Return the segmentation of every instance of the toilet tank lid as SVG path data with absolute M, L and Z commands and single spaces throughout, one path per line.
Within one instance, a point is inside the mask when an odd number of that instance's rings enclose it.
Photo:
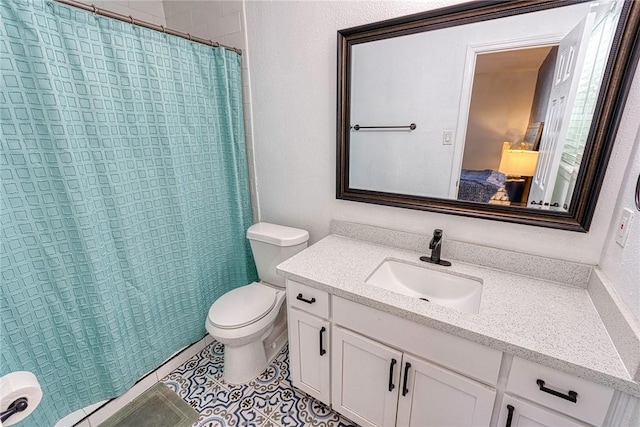
M 263 222 L 252 225 L 247 231 L 247 238 L 251 240 L 259 241 L 279 246 L 291 246 L 303 243 L 309 240 L 309 233 L 305 230 L 284 226 Z

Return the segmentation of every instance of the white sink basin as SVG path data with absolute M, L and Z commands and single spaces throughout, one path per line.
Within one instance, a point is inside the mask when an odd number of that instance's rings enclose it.
M 384 260 L 368 278 L 365 283 L 415 298 L 427 300 L 424 304 L 433 303 L 452 308 L 462 312 L 478 314 L 483 286 L 481 279 L 447 273 L 394 260 Z

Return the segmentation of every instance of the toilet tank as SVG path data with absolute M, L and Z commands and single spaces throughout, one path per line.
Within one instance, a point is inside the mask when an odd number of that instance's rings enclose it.
M 250 242 L 259 277 L 263 281 L 275 286 L 285 288 L 285 279 L 276 274 L 276 266 L 306 248 L 309 235 L 307 231 L 300 229 L 263 222 L 251 226 L 247 231 L 247 237 Z

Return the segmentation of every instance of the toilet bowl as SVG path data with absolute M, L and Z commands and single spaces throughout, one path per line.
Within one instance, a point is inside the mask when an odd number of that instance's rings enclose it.
M 212 305 L 209 311 L 206 322 L 206 329 L 215 339 L 225 345 L 224 376 L 226 382 L 233 384 L 240 384 L 251 380 L 261 373 L 268 364 L 269 360 L 264 342 L 272 333 L 276 319 L 285 300 L 285 290 L 277 290 L 264 283 L 255 282 L 248 285 L 237 288 L 225 294 Z M 286 326 L 279 331 L 280 335 L 286 330 Z
M 264 370 L 286 342 L 285 280 L 276 274 L 276 266 L 307 247 L 308 231 L 266 223 L 259 223 L 250 227 L 247 231 L 259 276 L 263 280 L 231 290 L 215 301 L 209 310 L 205 324 L 207 330 L 213 338 L 225 345 L 223 377 L 228 384 L 241 384 L 253 380 Z

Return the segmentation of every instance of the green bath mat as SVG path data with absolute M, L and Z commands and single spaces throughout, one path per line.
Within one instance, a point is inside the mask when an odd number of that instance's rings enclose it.
M 189 427 L 198 419 L 199 415 L 190 405 L 185 402 L 173 391 L 162 383 L 158 383 L 139 396 L 101 424 L 101 427 Z

